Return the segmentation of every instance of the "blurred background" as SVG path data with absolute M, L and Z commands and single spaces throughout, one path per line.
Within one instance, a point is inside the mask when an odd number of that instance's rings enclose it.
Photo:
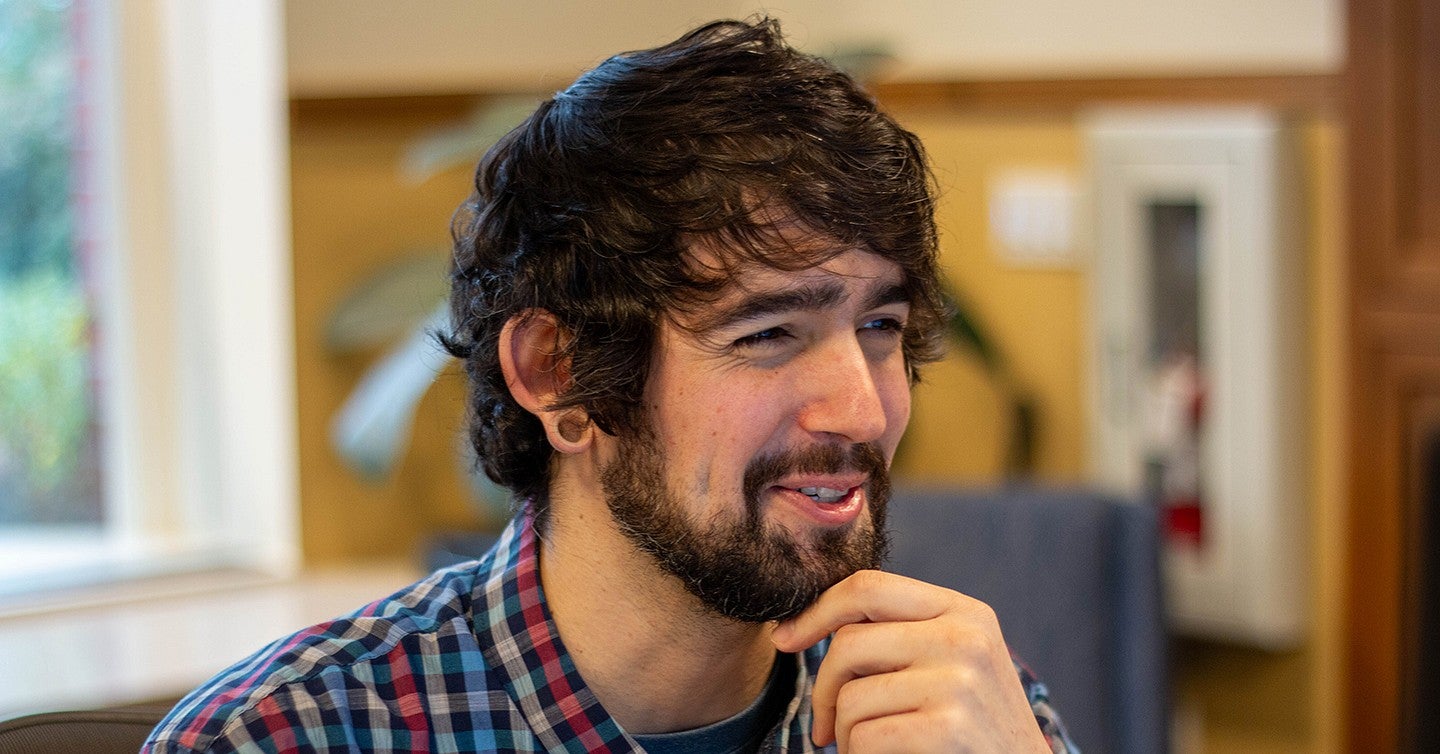
M 611 53 L 657 45 L 708 19 L 770 13 L 797 46 L 847 66 L 930 151 L 939 188 L 943 268 L 961 312 L 952 355 L 926 372 L 895 473 L 901 483 L 928 488 L 1101 490 L 1155 509 L 1172 612 L 1219 601 L 1231 616 L 1174 621 L 1167 676 L 1170 742 L 1174 751 L 1291 752 L 1409 749 L 1426 740 L 1417 706 L 1434 683 L 1434 661 L 1420 640 L 1435 623 L 1426 533 L 1434 500 L 1440 360 L 1440 5 L 1430 0 L 1200 0 L 1013 0 L 742 3 L 699 0 L 580 2 L 305 0 L 246 2 L 0 0 L 0 687 L 0 717 L 62 706 L 132 703 L 177 695 L 270 637 L 352 607 L 407 582 L 456 538 L 499 529 L 506 502 L 473 478 L 462 446 L 464 375 L 415 336 L 444 295 L 450 213 L 467 197 L 476 158 L 535 103 Z

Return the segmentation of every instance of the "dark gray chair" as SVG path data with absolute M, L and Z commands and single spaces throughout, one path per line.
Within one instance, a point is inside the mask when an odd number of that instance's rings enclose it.
M 41 713 L 0 721 L 0 754 L 135 754 L 168 709 L 110 709 Z
M 1154 754 L 1168 750 L 1168 642 L 1163 615 L 1158 517 L 1153 507 L 1084 489 L 1011 485 L 988 489 L 897 488 L 889 509 L 894 541 L 887 569 L 959 591 L 988 603 L 996 611 L 1011 648 L 1048 686 L 1053 702 L 1077 744 L 1087 754 Z

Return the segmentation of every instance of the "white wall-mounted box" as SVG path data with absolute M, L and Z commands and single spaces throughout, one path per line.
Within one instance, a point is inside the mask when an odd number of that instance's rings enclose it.
M 1168 524 L 1164 566 L 1170 617 L 1177 631 L 1271 648 L 1295 647 L 1303 638 L 1307 600 L 1304 521 L 1304 324 L 1300 184 L 1292 135 L 1278 115 L 1255 109 L 1135 110 L 1093 111 L 1085 119 L 1093 195 L 1093 367 L 1091 377 L 1093 467 L 1102 483 L 1144 497 L 1163 508 Z

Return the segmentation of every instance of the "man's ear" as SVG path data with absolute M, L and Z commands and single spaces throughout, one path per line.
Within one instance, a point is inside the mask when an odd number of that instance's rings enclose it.
M 593 439 L 596 428 L 582 408 L 555 409 L 551 408 L 570 387 L 570 364 L 564 353 L 566 333 L 553 314 L 542 309 L 531 309 L 516 314 L 502 328 L 499 345 L 500 364 L 508 389 L 517 402 L 541 421 L 552 448 L 563 453 L 578 453 L 587 448 Z

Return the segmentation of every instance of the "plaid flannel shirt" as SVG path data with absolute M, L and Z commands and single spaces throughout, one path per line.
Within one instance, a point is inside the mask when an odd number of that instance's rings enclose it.
M 348 615 L 280 639 L 228 669 L 183 699 L 151 734 L 143 752 L 544 752 L 637 752 L 641 750 L 590 692 L 564 647 L 546 607 L 538 571 L 536 534 L 523 514 L 508 526 L 491 552 L 481 560 L 437 572 L 421 582 Z M 828 641 L 799 654 L 794 697 L 763 748 L 773 752 L 812 752 L 810 690 Z M 1043 686 L 1017 665 L 1039 723 L 1056 752 L 1072 751 L 1062 725 L 1050 709 Z

